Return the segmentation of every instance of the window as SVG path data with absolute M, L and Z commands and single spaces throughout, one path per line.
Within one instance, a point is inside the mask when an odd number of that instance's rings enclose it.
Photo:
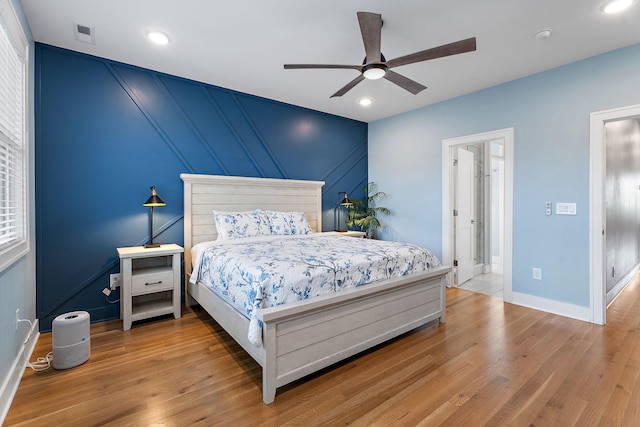
M 26 97 L 27 43 L 18 20 L 10 2 L 6 0 L 0 0 L 0 272 L 29 250 L 27 194 L 28 188 L 26 174 L 27 170 L 28 146 L 26 127 Z

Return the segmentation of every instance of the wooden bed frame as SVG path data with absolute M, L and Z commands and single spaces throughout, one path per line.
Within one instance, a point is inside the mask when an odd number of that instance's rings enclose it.
M 181 174 L 184 185 L 184 205 L 185 283 L 187 304 L 199 303 L 262 367 L 264 404 L 268 404 L 274 401 L 277 388 L 434 320 L 445 321 L 445 283 L 450 267 L 440 267 L 427 272 L 393 279 L 347 290 L 340 293 L 261 310 L 257 314 L 263 325 L 263 344 L 260 348 L 250 343 L 247 337 L 249 320 L 200 283 L 190 284 L 192 246 L 200 242 L 213 240 L 217 238 L 213 211 L 244 211 L 260 208 L 281 211 L 304 211 L 313 230 L 321 233 L 322 215 L 321 189 L 325 182 L 275 179 Z

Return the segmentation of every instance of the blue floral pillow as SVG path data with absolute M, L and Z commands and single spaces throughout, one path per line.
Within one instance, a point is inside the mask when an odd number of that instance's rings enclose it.
M 265 211 L 269 221 L 271 233 L 273 235 L 293 235 L 310 234 L 314 232 L 309 225 L 305 215 L 303 212 L 287 212 Z
M 259 209 L 254 211 L 244 212 L 224 212 L 214 211 L 214 218 L 219 240 L 231 240 L 235 239 L 270 235 L 271 231 L 268 218 L 265 211 Z

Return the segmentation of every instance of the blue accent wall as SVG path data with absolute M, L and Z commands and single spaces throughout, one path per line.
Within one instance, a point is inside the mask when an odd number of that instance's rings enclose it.
M 59 314 L 74 310 L 87 310 L 93 321 L 119 318 L 119 304 L 109 304 L 101 291 L 108 286 L 108 275 L 119 270 L 116 247 L 141 245 L 148 240 L 148 209 L 141 205 L 149 196 L 149 186 L 154 185 L 167 206 L 155 209 L 155 242 L 183 244 L 183 193 L 180 172 L 276 178 L 323 180 L 323 230 L 334 229 L 334 207 L 340 190 L 361 198 L 367 179 L 367 124 L 83 54 L 36 43 L 35 63 L 37 287 L 37 314 L 43 331 L 50 329 L 52 320 Z M 113 292 L 110 298 L 116 300 L 120 292 Z

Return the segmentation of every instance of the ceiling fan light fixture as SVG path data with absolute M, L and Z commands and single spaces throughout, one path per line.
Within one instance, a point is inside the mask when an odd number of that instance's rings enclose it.
M 373 80 L 384 78 L 388 81 L 415 95 L 428 87 L 389 69 L 419 62 L 476 51 L 476 38 L 474 37 L 438 46 L 432 48 L 402 56 L 387 61 L 381 51 L 381 36 L 382 18 L 380 14 L 367 12 L 358 12 L 357 15 L 366 55 L 362 65 L 318 64 L 284 64 L 284 69 L 343 69 L 358 70 L 360 74 L 333 94 L 331 98 L 342 96 L 366 79 Z
M 633 2 L 633 0 L 612 0 L 605 4 L 602 10 L 608 14 L 612 14 L 617 13 L 629 7 Z
M 365 78 L 369 80 L 376 80 L 382 78 L 386 74 L 388 67 L 383 64 L 368 64 L 363 67 L 363 71 L 362 73 Z

